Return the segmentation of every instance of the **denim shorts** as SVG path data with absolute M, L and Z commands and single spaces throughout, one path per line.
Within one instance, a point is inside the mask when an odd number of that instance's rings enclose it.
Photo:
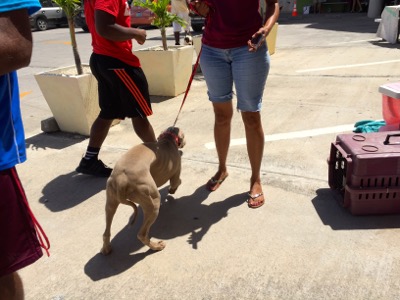
M 244 112 L 255 112 L 261 110 L 262 98 L 270 66 L 270 57 L 265 43 L 255 52 L 249 52 L 247 45 L 242 47 L 227 49 L 223 49 L 215 48 L 203 45 L 200 60 L 201 69 L 207 85 L 209 100 L 214 103 L 219 103 L 231 101 L 233 97 L 233 82 L 236 91 L 237 103 L 237 110 Z

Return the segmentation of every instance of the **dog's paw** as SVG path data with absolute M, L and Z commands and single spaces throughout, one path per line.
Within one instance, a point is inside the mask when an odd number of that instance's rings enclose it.
M 177 183 L 175 180 L 170 182 L 171 184 L 168 191 L 170 195 L 171 194 L 174 194 L 178 188 L 181 184 L 182 183 L 181 179 L 178 179 Z M 172 186 L 173 185 L 175 186 Z
M 174 194 L 176 192 L 177 188 L 176 186 L 176 188 L 172 188 L 170 187 L 168 192 L 170 193 L 168 194 Z
M 166 245 L 165 242 L 160 240 L 161 241 L 155 242 L 150 241 L 149 245 L 148 245 L 151 249 L 155 251 L 159 251 L 164 249 Z
M 100 251 L 103 255 L 107 255 L 111 253 L 112 249 L 110 245 L 106 246 L 103 246 L 101 250 Z

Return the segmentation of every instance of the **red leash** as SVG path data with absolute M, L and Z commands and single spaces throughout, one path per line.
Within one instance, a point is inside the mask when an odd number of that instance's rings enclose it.
M 197 57 L 197 59 L 195 65 L 194 64 L 193 70 L 186 89 L 184 97 L 179 110 L 176 118 L 174 122 L 173 126 L 174 128 L 176 124 L 180 113 L 185 102 L 192 83 L 193 79 L 198 67 L 199 61 L 201 54 L 202 50 L 202 46 Z

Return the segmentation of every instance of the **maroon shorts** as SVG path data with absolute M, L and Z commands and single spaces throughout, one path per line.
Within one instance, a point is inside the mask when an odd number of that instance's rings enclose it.
M 14 272 L 36 261 L 43 255 L 40 243 L 35 228 L 36 220 L 31 212 L 22 186 L 15 168 L 0 171 L 0 277 Z

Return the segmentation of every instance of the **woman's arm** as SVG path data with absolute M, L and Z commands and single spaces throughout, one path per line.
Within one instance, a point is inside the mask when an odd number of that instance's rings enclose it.
M 266 11 L 264 27 L 268 34 L 276 22 L 278 19 L 280 11 L 279 6 L 278 0 L 264 0 L 266 5 Z
M 265 20 L 263 27 L 261 27 L 254 35 L 253 33 L 252 39 L 248 41 L 248 43 L 249 51 L 252 52 L 256 51 L 260 45 L 264 42 L 269 33 L 276 22 L 279 16 L 280 10 L 278 0 L 264 0 L 266 5 Z

